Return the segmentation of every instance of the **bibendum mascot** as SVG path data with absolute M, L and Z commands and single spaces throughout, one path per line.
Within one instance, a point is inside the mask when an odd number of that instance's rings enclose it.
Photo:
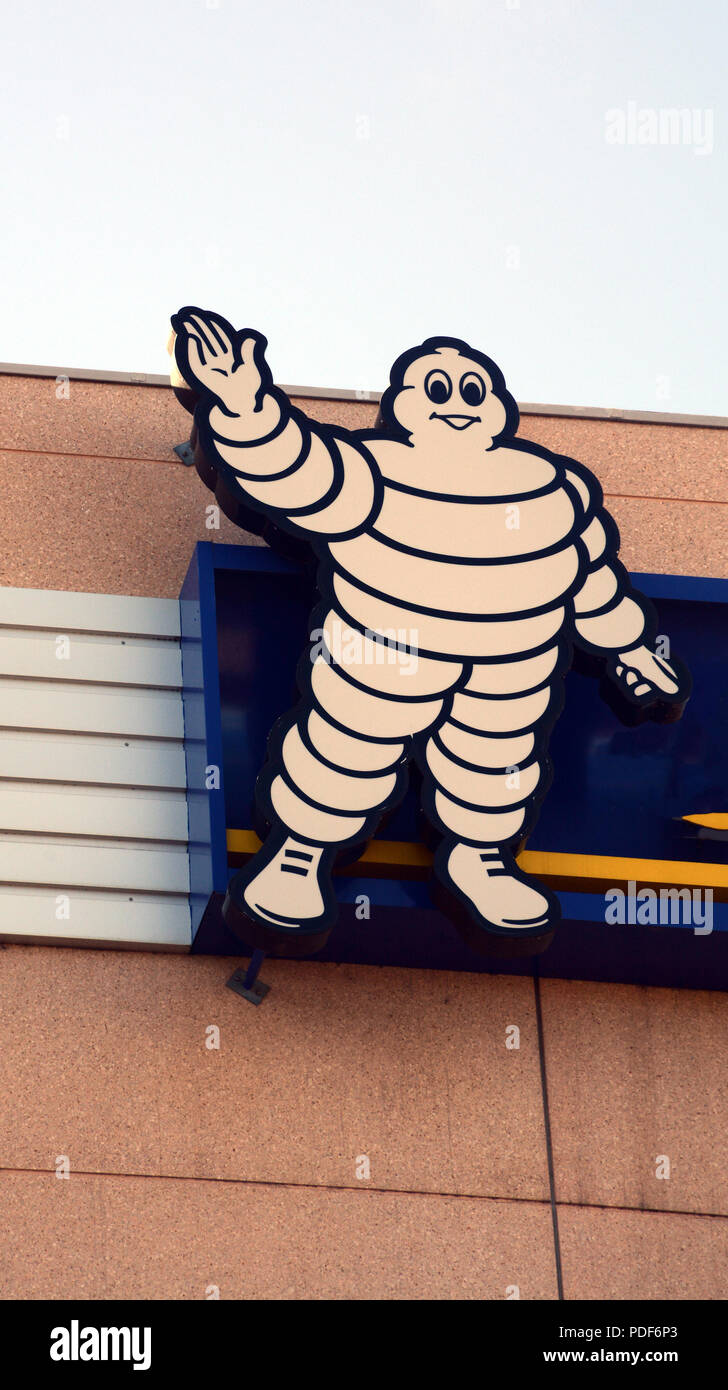
M 499 954 L 531 954 L 549 945 L 560 912 L 557 896 L 522 871 L 515 860 L 550 780 L 547 737 L 563 702 L 563 679 L 575 644 L 605 659 L 608 673 L 634 705 L 683 703 L 690 692 L 685 667 L 655 654 L 656 618 L 649 602 L 633 589 L 618 556 L 619 537 L 595 478 L 582 464 L 515 437 L 520 415 L 499 368 L 490 358 L 455 338 L 431 338 L 396 359 L 375 430 L 348 431 L 312 421 L 274 385 L 260 332 L 235 329 L 220 315 L 187 306 L 172 318 L 173 383 L 195 392 L 195 443 L 212 486 L 217 480 L 284 530 L 311 541 L 319 559 L 323 644 L 299 666 L 300 703 L 274 730 L 256 792 L 271 830 L 262 847 L 229 883 L 224 918 L 249 946 L 283 954 L 306 954 L 322 948 L 337 914 L 330 873 L 340 848 L 365 842 L 406 787 L 408 761 L 415 758 L 423 774 L 423 809 L 440 838 L 433 862 L 441 897 L 472 949 Z

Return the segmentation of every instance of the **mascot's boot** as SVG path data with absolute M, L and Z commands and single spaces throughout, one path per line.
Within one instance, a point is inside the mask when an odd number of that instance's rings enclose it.
M 477 953 L 505 957 L 535 954 L 546 949 L 552 941 L 555 927 L 560 918 L 560 908 L 557 897 L 521 871 L 509 850 L 443 842 L 438 849 L 435 860 L 435 871 L 441 887 L 437 900 L 454 922 L 467 945 Z
M 330 878 L 333 850 L 302 842 L 283 831 L 270 835 L 262 849 L 230 881 L 223 907 L 223 917 L 227 925 L 250 947 L 273 955 L 306 956 L 321 950 L 326 942 L 337 915 L 337 904 Z

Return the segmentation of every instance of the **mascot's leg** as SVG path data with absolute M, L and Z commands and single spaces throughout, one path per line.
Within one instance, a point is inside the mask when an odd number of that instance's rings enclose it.
M 539 656 L 515 662 L 476 665 L 466 685 L 454 697 L 449 716 L 426 742 L 422 760 L 425 773 L 425 803 L 429 816 L 445 836 L 435 856 L 435 873 L 441 889 L 439 899 L 472 949 L 488 954 L 507 955 L 532 954 L 549 946 L 560 912 L 557 896 L 519 870 L 513 851 L 536 810 L 546 782 L 545 736 L 562 697 L 562 682 L 554 678 L 560 651 L 555 647 Z
M 442 712 L 443 694 L 461 677 L 460 664 L 401 654 L 349 627 L 335 614 L 329 614 L 324 627 L 326 650 L 312 665 L 308 690 L 283 734 L 274 736 L 259 786 L 263 805 L 274 827 L 260 852 L 231 880 L 223 911 L 227 924 L 251 946 L 287 954 L 310 954 L 324 945 L 338 910 L 330 876 L 338 848 L 365 839 L 373 832 L 387 807 L 395 802 L 403 788 L 411 736 L 433 725 Z

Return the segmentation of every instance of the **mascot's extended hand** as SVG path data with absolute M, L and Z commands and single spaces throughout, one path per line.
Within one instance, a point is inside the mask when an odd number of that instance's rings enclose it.
M 608 673 L 618 686 L 629 693 L 632 698 L 647 704 L 662 697 L 674 700 L 680 696 L 683 677 L 670 662 L 650 651 L 646 645 L 640 645 L 630 650 L 620 652 L 616 660 L 609 664 Z

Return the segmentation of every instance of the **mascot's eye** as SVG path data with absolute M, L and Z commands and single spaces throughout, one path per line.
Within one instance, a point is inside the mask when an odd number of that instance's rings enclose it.
M 424 383 L 427 396 L 433 403 L 443 404 L 450 398 L 452 391 L 452 383 L 449 377 L 444 371 L 434 370 L 428 373 Z
M 479 406 L 483 402 L 486 392 L 485 383 L 477 373 L 469 372 L 462 376 L 460 383 L 460 393 L 464 401 L 469 405 L 473 407 Z

